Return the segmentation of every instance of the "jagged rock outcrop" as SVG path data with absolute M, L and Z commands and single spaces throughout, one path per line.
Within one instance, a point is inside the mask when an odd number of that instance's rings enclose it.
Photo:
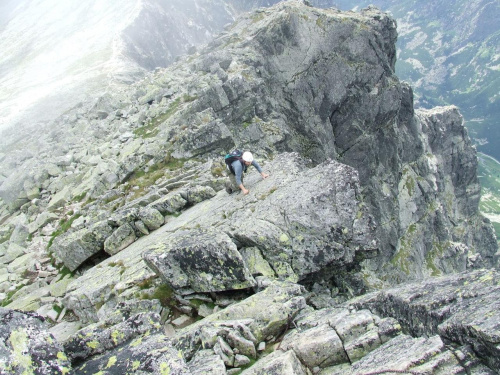
M 30 158 L 23 172 L 29 176 L 20 192 L 10 177 L 0 186 L 5 202 L 13 208 L 28 201 L 26 197 L 31 189 L 50 189 L 48 206 L 58 193 L 64 191 L 63 201 L 73 202 L 83 194 L 97 199 L 110 189 L 164 163 L 166 154 L 171 158 L 216 156 L 236 145 L 242 148 L 248 145 L 264 157 L 287 150 L 296 151 L 318 163 L 331 157 L 358 170 L 363 200 L 375 221 L 380 255 L 364 262 L 362 278 L 368 287 L 378 286 L 496 264 L 494 236 L 488 223 L 478 216 L 479 187 L 476 176 L 475 154 L 458 111 L 452 107 L 414 113 L 411 89 L 394 75 L 396 27 L 393 19 L 371 7 L 359 13 L 315 9 L 293 0 L 243 18 L 204 49 L 166 70 L 157 73 L 131 90 L 118 92 L 106 104 L 109 112 L 128 106 L 128 110 L 112 118 L 95 120 L 82 129 L 96 129 L 83 136 L 101 156 L 97 161 L 75 150 L 62 164 L 65 178 L 51 177 L 51 184 L 30 174 Z M 185 204 L 185 195 L 172 192 L 152 206 L 164 215 L 180 210 Z M 136 239 L 126 225 L 109 249 L 112 254 Z M 138 99 L 160 90 L 166 94 L 143 103 Z M 136 238 L 146 232 L 142 221 L 135 230 Z M 83 164 L 98 166 L 92 172 L 82 168 Z M 109 143 L 103 143 L 103 134 L 108 134 Z M 74 119 L 73 127 L 83 121 Z
M 491 270 L 481 270 L 466 274 L 462 274 L 432 279 L 420 284 L 411 284 L 398 287 L 381 292 L 360 297 L 358 301 L 352 301 L 353 306 L 367 308 L 381 316 L 389 316 L 397 318 L 400 323 L 408 332 L 417 337 L 438 335 L 446 342 L 451 342 L 471 347 L 484 362 L 492 369 L 500 369 L 498 342 L 500 338 L 499 299 L 500 287 L 498 283 L 499 272 Z
M 496 295 L 499 291 L 497 280 L 499 273 L 491 270 L 480 270 L 473 272 L 433 279 L 426 283 L 405 285 L 391 290 L 367 295 L 333 307 L 315 310 L 307 305 L 308 293 L 302 286 L 289 282 L 273 282 L 267 288 L 240 302 L 232 305 L 168 336 L 161 332 L 158 313 L 138 311 L 156 308 L 146 304 L 132 308 L 121 305 L 114 316 L 110 316 L 99 325 L 88 326 L 65 341 L 65 355 L 72 359 L 75 372 L 95 371 L 156 373 L 162 368 L 169 368 L 174 374 L 233 373 L 256 359 L 256 363 L 241 373 L 248 374 L 361 374 L 387 372 L 427 373 L 431 374 L 448 373 L 498 374 L 498 309 Z M 481 306 L 480 314 L 470 313 L 480 300 Z M 406 333 L 411 333 L 422 337 L 412 337 Z

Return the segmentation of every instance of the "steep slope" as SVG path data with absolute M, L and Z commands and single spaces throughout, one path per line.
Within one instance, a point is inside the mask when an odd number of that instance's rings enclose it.
M 133 0 L 109 2 L 105 5 L 95 2 L 88 2 L 84 5 L 69 1 L 63 7 L 53 2 L 38 2 L 30 0 L 16 1 L 7 0 L 0 4 L 0 47 L 4 52 L 0 58 L 0 131 L 16 126 L 14 130 L 3 132 L 0 147 L 19 139 L 19 131 L 28 134 L 70 109 L 92 98 L 117 89 L 120 85 L 132 83 L 144 76 L 145 72 L 170 65 L 177 57 L 194 51 L 196 47 L 207 43 L 227 25 L 233 22 L 236 16 L 257 7 L 274 5 L 277 1 L 191 0 L 183 1 L 152 0 L 142 1 Z M 316 5 L 329 6 L 333 1 L 312 1 Z
M 275 152 L 296 151 L 318 163 L 332 157 L 358 170 L 364 203 L 376 221 L 380 255 L 364 268 L 364 276 L 394 282 L 465 269 L 469 266 L 492 265 L 496 249 L 490 226 L 478 215 L 479 191 L 476 156 L 456 108 L 444 108 L 413 113 L 411 88 L 400 82 L 394 74 L 396 32 L 393 20 L 371 8 L 363 12 L 372 28 L 366 28 L 355 13 L 340 13 L 305 7 L 309 13 L 300 16 L 287 10 L 299 6 L 293 2 L 269 11 L 263 9 L 249 17 L 244 18 L 200 53 L 136 85 L 135 90 L 119 92 L 90 108 L 90 112 L 58 119 L 59 130 L 37 140 L 40 151 L 33 155 L 11 153 L 5 156 L 4 165 L 11 170 L 0 188 L 1 197 L 12 213 L 21 206 L 30 207 L 32 198 L 42 198 L 44 205 L 33 210 L 38 213 L 44 206 L 53 211 L 82 195 L 96 199 L 153 166 L 165 166 L 165 154 L 176 159 L 219 155 L 232 147 L 250 147 L 266 158 Z M 449 256 L 452 263 L 443 262 Z
M 473 2 L 465 1 L 422 1 L 417 3 L 410 1 L 377 0 L 373 1 L 347 1 L 339 0 L 335 3 L 342 9 L 360 8 L 373 4 L 386 11 L 390 11 L 397 20 L 399 35 L 397 72 L 400 78 L 411 82 L 417 94 L 417 104 L 425 108 L 430 108 L 437 105 L 457 105 L 466 119 L 468 128 L 480 151 L 500 159 L 497 145 L 500 141 L 500 131 L 498 125 L 500 116 L 498 87 L 500 78 L 498 60 L 500 31 L 497 20 L 500 14 L 500 6 L 498 2 L 486 0 Z
M 478 214 L 477 158 L 458 110 L 452 106 L 414 112 L 412 90 L 394 75 L 396 30 L 393 18 L 371 7 L 359 13 L 317 9 L 292 0 L 241 18 L 208 46 L 137 83 L 66 114 L 49 125 L 50 132 L 28 138 L 32 154 L 13 151 L 3 156 L 0 215 L 2 262 L 2 316 L 7 369 L 23 371 L 38 366 L 66 372 L 70 364 L 76 373 L 107 371 L 111 373 L 234 373 L 258 359 L 245 373 L 262 374 L 278 368 L 280 374 L 347 373 L 360 374 L 384 369 L 406 371 L 494 373 L 497 364 L 498 310 L 495 297 L 498 291 L 496 270 L 477 270 L 482 267 L 497 267 L 497 245 L 490 223 Z M 251 149 L 271 176 L 263 181 L 258 173 L 249 173 L 245 179 L 250 195 L 225 193 L 222 156 L 233 147 Z M 74 321 L 53 326 L 51 331 L 65 346 L 44 340 L 46 358 L 36 358 L 44 326 L 13 310 L 37 311 L 55 322 L 68 314 Z M 422 282 L 403 287 L 348 302 L 349 297 L 411 280 Z M 418 309 L 432 298 L 435 302 L 414 321 L 406 319 L 405 309 Z M 66 266 L 69 276 L 49 265 L 50 257 Z M 473 307 L 479 307 L 484 318 L 475 320 L 469 315 Z M 402 327 L 425 337 L 415 338 L 402 334 Z M 393 309 L 382 310 L 384 299 L 394 300 Z M 300 328 L 283 338 L 295 322 Z M 22 362 L 17 361 L 19 348 L 24 348 Z
M 169 1 L 155 0 L 141 1 L 133 0 L 108 2 L 104 5 L 96 1 L 83 3 L 68 1 L 62 6 L 55 1 L 43 2 L 24 0 L 20 2 L 6 1 L 1 4 L 0 47 L 3 51 L 0 61 L 0 104 L 0 130 L 16 126 L 15 130 L 4 133 L 3 142 L 17 135 L 20 129 L 30 128 L 29 133 L 82 102 L 140 78 L 148 71 L 167 66 L 194 46 L 208 42 L 227 24 L 234 20 L 235 11 L 223 1 Z

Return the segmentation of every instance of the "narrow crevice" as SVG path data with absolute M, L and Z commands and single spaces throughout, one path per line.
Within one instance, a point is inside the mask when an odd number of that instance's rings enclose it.
M 341 336 L 334 325 L 333 327 L 329 322 L 328 324 L 332 330 L 333 329 L 339 338 L 340 342 L 341 340 L 342 347 L 346 357 L 349 362 L 350 365 L 352 365 L 352 362 L 345 348 L 345 344 L 344 341 Z

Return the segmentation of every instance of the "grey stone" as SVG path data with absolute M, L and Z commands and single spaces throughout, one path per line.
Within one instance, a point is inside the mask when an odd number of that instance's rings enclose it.
M 49 292 L 47 287 L 40 287 L 36 284 L 31 284 L 32 287 L 28 286 L 21 289 L 12 296 L 12 301 L 7 307 L 11 309 L 16 309 L 26 311 L 34 311 L 38 310 L 41 306 L 41 298 L 48 296 Z
M 235 356 L 231 348 L 221 337 L 217 337 L 217 341 L 213 348 L 213 350 L 223 361 L 227 368 L 228 367 L 234 367 Z
M 47 207 L 47 210 L 52 211 L 54 211 L 65 206 L 70 200 L 71 198 L 71 190 L 69 186 L 64 186 L 61 191 L 57 192 L 51 199 Z
M 51 249 L 59 260 L 61 260 L 72 272 L 86 260 L 95 254 L 104 249 L 104 241 L 111 235 L 112 231 L 111 227 L 108 226 L 106 222 L 100 222 L 90 227 L 56 237 L 52 245 Z
M 234 367 L 238 367 L 245 366 L 251 363 L 251 360 L 247 357 L 243 355 L 237 354 L 236 356 L 235 354 Z
M 140 210 L 138 214 L 139 219 L 145 224 L 149 231 L 153 231 L 161 227 L 164 223 L 164 218 L 162 214 L 158 210 L 151 207 L 147 207 Z
M 188 204 L 193 205 L 201 202 L 207 199 L 213 198 L 216 194 L 215 190 L 209 186 L 194 186 L 196 187 L 189 188 L 183 192 L 181 194 Z
M 33 255 L 28 253 L 29 254 L 24 254 L 18 257 L 11 262 L 7 267 L 8 271 L 11 273 L 19 273 L 19 274 L 23 273 L 26 269 L 31 268 L 33 267 L 36 261 L 33 257 Z
M 281 352 L 283 351 L 275 351 L 258 362 L 248 369 L 243 371 L 241 374 L 246 375 L 308 375 L 309 373 L 307 368 L 302 364 L 293 351 Z
M 25 254 L 26 250 L 25 248 L 21 246 L 14 243 L 11 243 L 7 249 L 6 254 L 1 257 L 0 258 L 0 263 L 7 264 L 11 263 L 12 262 L 19 257 L 23 256 Z
M 198 315 L 202 317 L 206 317 L 212 314 L 214 309 L 206 305 L 207 304 L 202 304 L 198 309 Z
M 27 226 L 26 226 L 24 215 L 22 215 L 18 222 L 15 226 L 10 237 L 10 244 L 16 244 L 20 246 L 25 246 L 27 240 L 29 236 L 29 231 Z
M 111 311 L 104 311 L 100 310 L 98 313 L 100 320 L 106 322 L 107 325 L 117 324 L 139 313 L 153 313 L 160 314 L 162 310 L 162 306 L 158 300 L 130 300 L 126 301 L 123 301 L 116 304 L 111 308 Z
M 294 335 L 288 336 L 282 346 L 283 350 L 288 350 L 292 349 L 301 360 L 310 368 L 318 366 L 326 367 L 335 364 L 348 362 L 348 358 L 342 341 L 334 329 L 326 325 L 321 325 L 298 335 Z
M 59 219 L 57 215 L 50 212 L 45 211 L 41 213 L 40 213 L 35 220 L 35 221 L 28 226 L 30 234 L 32 234 L 36 232 L 39 228 L 43 227 L 49 223 Z
M 213 350 L 200 350 L 188 364 L 192 375 L 218 375 L 226 373 L 226 369 L 225 365 L 220 356 L 214 354 Z
M 140 336 L 120 347 L 107 351 L 103 354 L 94 356 L 75 369 L 75 372 L 81 372 L 85 371 L 93 373 L 98 373 L 101 371 L 113 372 L 118 374 L 133 373 L 148 373 L 159 374 L 164 373 L 168 370 L 169 375 L 191 375 L 191 371 L 178 352 L 171 345 L 168 338 L 162 334 L 154 333 Z
M 37 373 L 44 374 L 70 372 L 72 368 L 70 363 L 64 354 L 63 348 L 61 344 L 53 339 L 49 333 L 48 328 L 41 317 L 33 313 L 24 313 L 19 311 L 15 311 L 0 307 L 0 320 L 3 322 L 0 326 L 0 355 L 3 359 L 0 365 L 0 370 L 4 373 L 16 374 L 29 373 Z
M 262 255 L 261 251 L 256 247 L 249 247 L 243 249 L 240 251 L 252 275 L 260 275 L 272 278 L 276 277 L 275 273 L 269 264 Z
M 144 223 L 142 221 L 138 220 L 139 221 L 135 221 L 133 225 L 135 229 L 135 230 L 139 232 L 139 235 L 149 235 L 150 233 L 148 229 Z
M 366 372 L 376 372 L 411 371 L 418 372 L 424 370 L 432 373 L 445 372 L 450 374 L 463 372 L 464 371 L 458 360 L 451 351 L 447 350 L 440 338 L 436 336 L 428 338 L 420 338 L 416 339 L 405 335 L 400 335 L 377 349 L 358 361 L 349 366 L 341 368 L 337 371 L 327 372 L 330 374 L 360 374 Z
M 96 324 L 85 327 L 73 335 L 64 342 L 64 349 L 71 361 L 77 360 L 82 361 L 94 355 L 103 353 L 117 347 L 126 342 L 130 342 L 134 338 L 139 337 L 148 332 L 152 334 L 159 332 L 161 328 L 159 315 L 155 313 L 140 313 L 131 316 L 126 320 L 108 328 L 103 324 Z
M 179 193 L 175 192 L 169 194 L 155 201 L 149 205 L 152 208 L 157 210 L 163 215 L 173 214 L 179 212 L 185 205 L 186 207 L 187 202 Z
M 193 320 L 190 316 L 186 315 L 182 315 L 172 321 L 172 325 L 177 328 L 183 328 L 189 325 L 193 322 Z
M 0 244 L 5 242 L 10 239 L 11 236 L 14 229 L 14 227 L 11 223 L 11 225 L 4 225 L 0 226 Z M 0 214 L 0 219 L 2 216 L 2 214 Z M 3 220 L 0 220 L 0 222 L 3 222 Z
M 468 344 L 475 348 L 476 355 L 492 368 L 500 368 L 498 361 L 499 355 L 499 349 L 497 343 L 500 337 L 498 328 L 499 300 L 496 296 L 500 293 L 500 287 L 497 282 L 500 276 L 497 270 L 478 270 L 478 271 L 431 279 L 423 283 L 415 283 L 360 297 L 359 301 L 352 301 L 353 306 L 368 308 L 383 317 L 391 317 L 398 320 L 402 327 L 418 337 L 425 335 L 430 336 L 439 334 L 443 338 L 463 345 Z
M 257 355 L 254 342 L 246 338 L 238 331 L 235 330 L 228 333 L 226 339 L 232 348 L 237 349 L 238 353 L 255 359 Z M 243 364 L 239 364 L 234 366 L 237 367 L 245 365 Z
M 48 288 L 51 296 L 56 297 L 62 297 L 65 295 L 68 285 L 74 280 L 71 278 L 66 278 L 51 284 Z
M 251 276 L 234 244 L 227 235 L 210 230 L 195 230 L 185 231 L 181 230 L 165 236 L 162 241 L 158 242 L 144 253 L 143 257 L 147 264 L 166 282 L 175 289 L 190 288 L 197 292 L 212 292 L 225 290 L 249 288 L 255 285 L 255 281 Z
M 111 255 L 113 255 L 119 252 L 134 242 L 137 238 L 134 230 L 130 224 L 125 223 L 114 231 L 104 242 L 104 251 Z

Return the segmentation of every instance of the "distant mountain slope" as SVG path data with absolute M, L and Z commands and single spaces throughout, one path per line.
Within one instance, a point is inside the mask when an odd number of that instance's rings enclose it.
M 139 2 L 135 0 L 102 3 L 97 1 L 84 2 L 68 1 L 62 3 L 52 0 L 41 2 L 25 0 L 20 2 L 8 2 L 0 6 L 0 12 L 4 15 L 0 29 L 0 105 L 0 127 L 19 120 L 23 123 L 43 121 L 52 118 L 54 113 L 59 115 L 61 109 L 66 109 L 96 90 L 102 90 L 108 73 L 124 69 L 114 50 L 117 33 L 128 25 L 137 15 Z M 36 111 L 26 111 L 34 107 Z
M 500 198 L 499 194 L 500 190 L 500 164 L 494 159 L 484 154 L 479 154 L 478 175 L 482 188 L 482 194 L 480 204 L 480 211 L 491 220 L 496 232 L 498 238 L 500 239 Z
M 0 130 L 16 124 L 27 126 L 51 120 L 87 98 L 98 96 L 109 89 L 109 85 L 131 83 L 142 77 L 144 72 L 169 65 L 180 55 L 186 53 L 190 47 L 208 42 L 227 24 L 234 20 L 234 9 L 221 0 L 190 0 L 186 1 L 146 0 L 127 0 L 102 2 L 95 0 L 80 2 L 72 0 L 61 3 L 54 0 L 39 1 L 29 0 L 14 1 L 8 0 L 0 3 L 0 108 Z
M 500 123 L 500 24 L 498 20 L 500 16 L 500 2 L 490 0 L 480 0 L 472 2 L 463 0 L 453 1 L 435 1 L 425 0 L 416 2 L 408 0 L 360 0 L 356 1 L 336 0 L 337 6 L 342 9 L 360 8 L 372 4 L 392 13 L 398 22 L 398 61 L 396 67 L 397 74 L 402 79 L 410 81 L 415 90 L 418 105 L 428 108 L 438 105 L 453 104 L 459 107 L 467 122 L 467 127 L 477 143 L 479 150 L 500 159 Z

